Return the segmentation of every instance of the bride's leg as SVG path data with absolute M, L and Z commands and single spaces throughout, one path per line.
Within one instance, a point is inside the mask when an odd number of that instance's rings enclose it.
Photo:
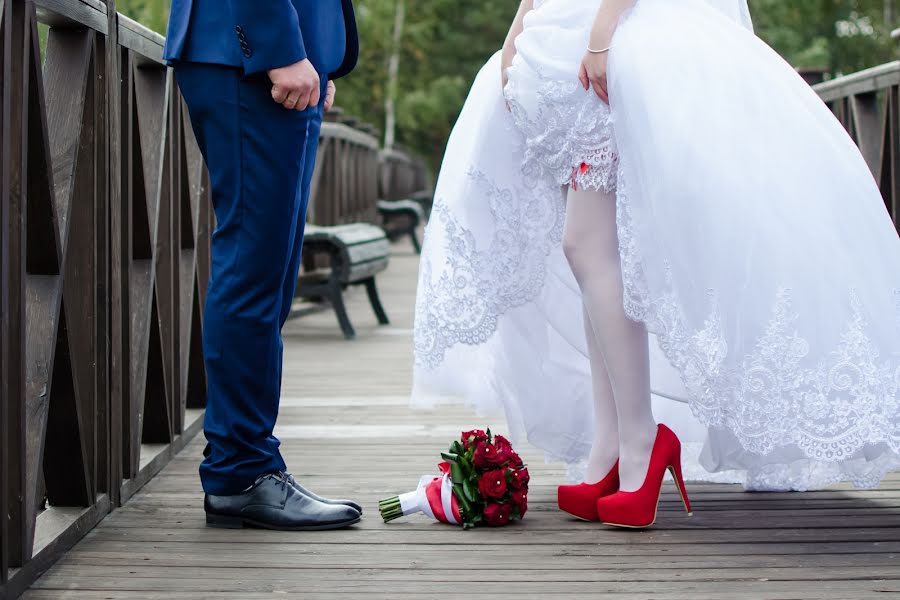
M 648 469 L 650 455 L 656 435 L 656 427 L 651 408 L 649 373 L 649 349 L 648 336 L 644 325 L 628 318 L 623 307 L 623 287 L 616 229 L 614 193 L 569 190 L 564 240 L 565 252 L 579 285 L 597 345 L 601 352 L 614 396 L 618 427 L 620 490 L 633 492 L 642 485 Z
M 591 369 L 594 412 L 594 436 L 585 474 L 585 483 L 596 483 L 606 477 L 619 457 L 619 442 L 617 416 L 613 392 L 601 350 L 595 336 L 586 304 L 584 310 L 584 323 Z

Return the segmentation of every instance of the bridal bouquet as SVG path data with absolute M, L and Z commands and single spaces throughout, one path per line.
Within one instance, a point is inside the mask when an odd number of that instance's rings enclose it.
M 484 525 L 498 527 L 523 518 L 527 510 L 527 497 L 529 478 L 528 470 L 507 439 L 500 435 L 492 435 L 489 429 L 463 432 L 460 439 L 451 443 L 448 452 L 440 454 L 445 461 L 438 465 L 441 476 L 426 475 L 422 477 L 415 491 L 379 501 L 379 509 L 385 522 L 420 512 L 440 522 L 461 526 L 466 529 Z

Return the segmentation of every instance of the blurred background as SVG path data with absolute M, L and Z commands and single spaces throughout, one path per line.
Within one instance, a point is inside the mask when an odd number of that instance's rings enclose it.
M 447 138 L 475 74 L 488 57 L 501 46 L 518 4 L 515 0 L 355 0 L 362 43 L 360 67 L 339 85 L 338 103 L 348 113 L 377 126 L 387 148 L 398 144 L 422 156 L 434 171 L 440 160 Z M 891 40 L 890 31 L 898 25 L 900 0 L 749 0 L 758 34 L 792 64 L 814 80 L 856 71 L 895 59 L 897 44 Z M 118 10 L 164 34 L 170 0 L 117 0 Z

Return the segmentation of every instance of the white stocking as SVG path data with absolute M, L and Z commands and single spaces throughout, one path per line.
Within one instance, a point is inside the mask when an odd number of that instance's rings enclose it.
M 584 321 L 591 368 L 594 414 L 594 437 L 585 472 L 585 483 L 597 483 L 609 473 L 619 456 L 619 443 L 617 417 L 614 397 L 602 352 L 596 339 L 587 306 L 584 306 Z
M 614 194 L 588 190 L 569 190 L 567 202 L 567 211 L 563 243 L 566 256 L 580 287 L 598 353 L 591 349 L 592 377 L 596 378 L 608 373 L 609 384 L 594 381 L 596 420 L 608 421 L 614 413 L 617 419 L 620 469 L 620 490 L 633 492 L 644 483 L 656 432 L 656 425 L 652 414 L 649 375 L 649 341 L 645 326 L 628 318 L 623 308 L 623 287 L 616 229 Z M 595 439 L 595 445 L 602 444 L 604 450 L 595 450 L 590 454 L 604 457 L 609 454 L 607 439 L 600 439 L 610 427 L 606 424 Z M 611 410 L 603 392 L 607 384 L 611 388 L 615 406 Z M 590 335 L 587 343 L 591 347 Z

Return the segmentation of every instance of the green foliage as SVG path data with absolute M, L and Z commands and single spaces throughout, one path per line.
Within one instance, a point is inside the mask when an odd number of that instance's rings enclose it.
M 805 0 L 794 2 L 782 0 L 749 0 L 757 33 L 792 64 L 801 68 L 821 68 L 834 75 L 850 73 L 892 60 L 895 56 L 897 45 L 890 37 L 890 31 L 897 16 L 897 0 Z
M 440 160 L 446 140 L 476 73 L 490 55 L 500 48 L 518 5 L 510 0 L 407 0 L 400 66 L 397 108 L 397 142 L 426 157 L 434 167 Z M 356 0 L 356 6 L 361 39 L 361 54 L 359 66 L 351 76 L 338 83 L 338 103 L 349 112 L 383 128 L 388 59 L 390 54 L 395 8 L 394 0 Z
M 116 0 L 116 5 L 117 11 L 143 24 L 154 31 L 165 34 L 171 0 Z
M 518 4 L 515 0 L 406 0 L 406 20 L 402 44 L 397 105 L 397 139 L 399 143 L 423 155 L 436 167 L 442 155 L 445 143 L 476 73 L 491 54 L 500 48 Z M 757 33 L 793 65 L 804 68 L 822 68 L 835 75 L 852 72 L 891 60 L 896 57 L 897 45 L 888 35 L 900 12 L 897 0 L 750 0 Z M 395 0 L 355 0 L 361 39 L 361 58 L 357 71 L 339 83 L 337 102 L 349 113 L 383 128 L 387 74 L 395 12 Z M 117 0 L 117 10 L 164 34 L 170 0 Z
M 493 52 L 500 48 L 518 3 L 512 0 L 407 0 L 407 17 L 401 60 L 397 123 L 397 138 L 400 143 L 421 154 L 436 168 L 442 156 L 445 143 L 476 73 Z M 757 33 L 795 66 L 805 68 L 822 68 L 833 74 L 849 73 L 894 59 L 896 47 L 889 35 L 892 24 L 885 21 L 886 6 L 896 14 L 895 0 L 750 0 Z M 357 0 L 362 44 L 360 68 L 339 85 L 338 101 L 347 111 L 383 127 L 387 68 L 394 15 L 394 0 Z

